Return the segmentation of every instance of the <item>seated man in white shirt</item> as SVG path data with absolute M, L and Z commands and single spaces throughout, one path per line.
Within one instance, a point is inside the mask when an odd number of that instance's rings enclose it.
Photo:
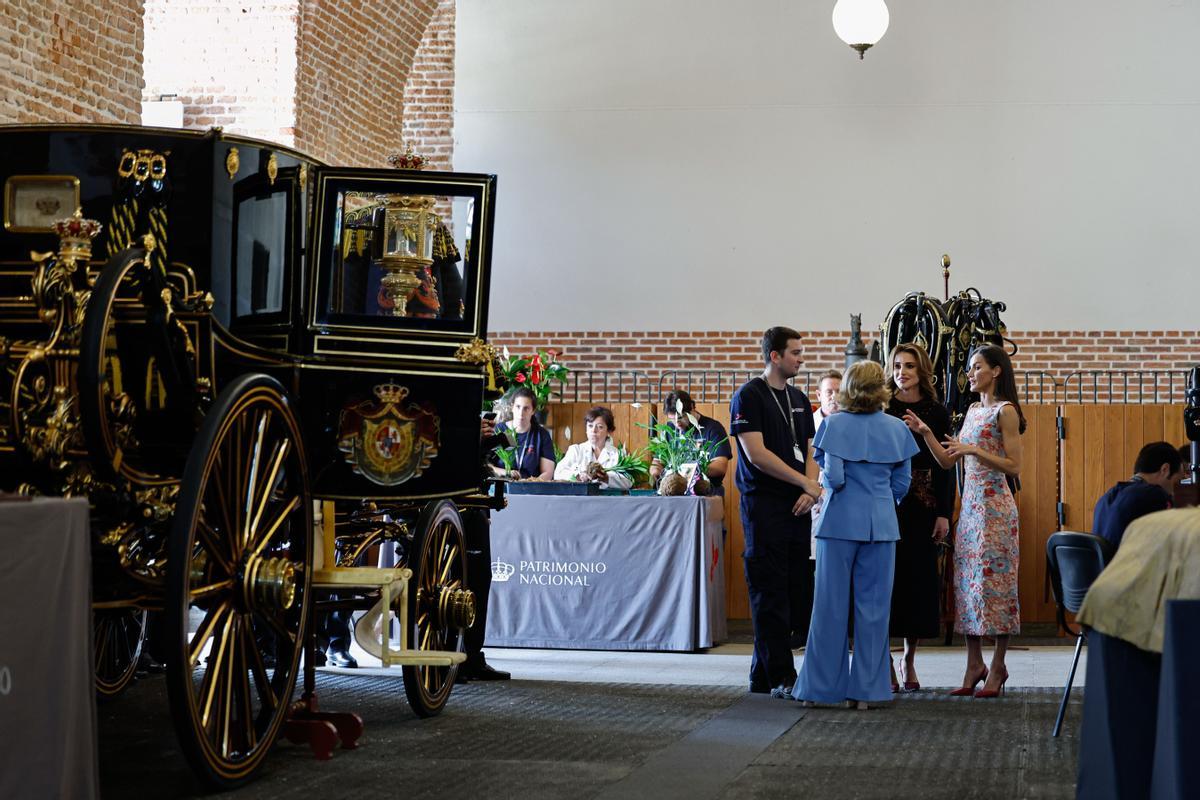
M 615 472 L 609 473 L 606 468 L 614 467 L 619 459 L 619 454 L 609 435 L 615 431 L 615 423 L 611 410 L 602 406 L 595 406 L 585 414 L 587 441 L 569 446 L 561 461 L 555 466 L 554 479 L 600 483 L 605 488 L 628 489 L 633 484 L 627 476 Z

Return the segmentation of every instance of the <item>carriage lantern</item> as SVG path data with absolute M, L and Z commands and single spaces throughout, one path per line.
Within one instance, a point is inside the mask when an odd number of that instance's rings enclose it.
M 381 233 L 382 251 L 380 263 L 385 273 L 381 281 L 383 292 L 392 305 L 391 314 L 397 317 L 407 316 L 407 299 L 422 284 L 422 276 L 432 266 L 434 237 L 440 218 L 433 210 L 436 201 L 434 197 L 388 194 L 375 197 L 380 206 L 376 212 L 375 227 Z

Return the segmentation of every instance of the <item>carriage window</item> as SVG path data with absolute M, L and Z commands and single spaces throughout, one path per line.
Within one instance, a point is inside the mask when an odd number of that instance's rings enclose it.
M 284 286 L 288 225 L 288 208 L 289 196 L 287 190 L 246 197 L 237 202 L 235 222 L 234 261 L 236 281 L 234 302 L 235 316 L 240 317 L 280 312 L 284 310 L 285 292 Z
M 467 268 L 475 203 L 474 198 L 408 194 L 387 194 L 347 191 L 337 194 L 339 213 L 335 224 L 332 281 L 329 293 L 329 308 L 333 313 L 373 318 L 397 318 L 459 321 L 472 314 L 470 292 L 474 285 Z

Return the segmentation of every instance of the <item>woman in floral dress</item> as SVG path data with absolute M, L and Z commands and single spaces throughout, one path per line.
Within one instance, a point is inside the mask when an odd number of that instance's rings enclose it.
M 1019 475 L 1021 456 L 1020 436 L 1025 428 L 1010 359 L 1000 347 L 988 345 L 973 352 L 968 367 L 969 388 L 980 395 L 980 401 L 969 407 L 959 438 L 948 436 L 940 443 L 927 424 L 909 410 L 904 421 L 924 439 L 936 461 L 948 468 L 962 458 L 965 470 L 961 512 L 956 529 L 954 563 L 956 630 L 967 637 L 967 663 L 962 686 L 950 694 L 992 698 L 1000 694 L 1009 675 L 1004 662 L 1010 634 L 1019 633 L 1018 581 L 1018 511 L 1006 477 Z M 982 653 L 982 636 L 995 637 L 996 645 L 989 670 Z M 984 687 L 976 692 L 975 687 L 982 680 Z

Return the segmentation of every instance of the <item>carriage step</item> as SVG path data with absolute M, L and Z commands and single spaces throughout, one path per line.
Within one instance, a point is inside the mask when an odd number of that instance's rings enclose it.
M 451 651 L 432 651 L 405 649 L 388 649 L 388 664 L 400 664 L 410 666 L 448 667 L 454 665 L 463 663 L 466 659 L 466 653 Z
M 312 586 L 320 588 L 331 588 L 352 586 L 367 587 L 380 587 L 398 582 L 407 582 L 412 576 L 412 570 L 402 567 L 385 568 L 365 567 L 337 567 L 312 570 Z

